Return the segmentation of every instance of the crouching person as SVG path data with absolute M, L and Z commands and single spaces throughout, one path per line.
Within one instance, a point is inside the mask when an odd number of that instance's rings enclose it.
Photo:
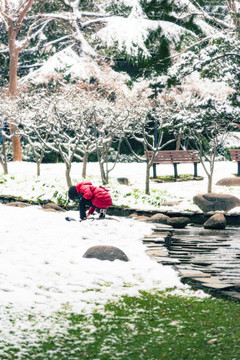
M 110 195 L 109 190 L 102 186 L 97 187 L 93 186 L 90 181 L 86 181 L 79 183 L 75 186 L 71 186 L 68 191 L 68 195 L 70 200 L 79 200 L 80 221 L 85 220 L 93 213 L 97 207 L 100 211 L 99 218 L 104 218 L 106 213 L 106 209 L 112 205 L 112 200 Z M 88 212 L 86 216 L 86 207 L 90 207 L 89 208 Z

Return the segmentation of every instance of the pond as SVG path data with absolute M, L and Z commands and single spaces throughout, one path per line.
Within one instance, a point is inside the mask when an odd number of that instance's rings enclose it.
M 189 226 L 183 229 L 176 229 L 172 232 L 169 240 L 169 232 L 167 236 L 167 230 L 158 226 L 154 229 L 153 236 L 154 241 L 152 245 L 149 238 L 147 253 L 161 263 L 165 265 L 171 265 L 178 271 L 182 281 L 192 284 L 199 288 L 206 289 L 240 300 L 240 227 L 227 226 L 225 230 L 211 230 L 198 226 Z M 160 241 L 162 235 L 165 239 L 164 243 Z

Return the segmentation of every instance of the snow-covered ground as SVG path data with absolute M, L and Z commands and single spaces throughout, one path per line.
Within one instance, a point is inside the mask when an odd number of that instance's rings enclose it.
M 16 340 L 29 325 L 29 319 L 26 314 L 34 314 L 37 318 L 35 326 L 54 326 L 46 322 L 46 316 L 50 316 L 59 310 L 66 309 L 78 312 L 90 312 L 97 302 L 100 306 L 108 300 L 115 299 L 124 294 L 137 295 L 139 290 L 175 288 L 177 292 L 185 295 L 204 296 L 201 291 L 195 293 L 187 286 L 181 283 L 178 275 L 172 267 L 159 264 L 147 256 L 141 238 L 145 235 L 150 234 L 152 225 L 125 218 L 116 218 L 99 221 L 92 219 L 80 223 L 65 221 L 65 216 L 79 217 L 75 210 L 64 213 L 45 212 L 40 206 L 29 206 L 23 209 L 0 204 L 0 295 L 1 301 L 0 338 Z M 9 176 L 0 175 L 0 193 L 31 198 L 38 190 L 38 184 L 41 184 L 41 191 L 44 191 L 44 184 L 51 184 L 66 193 L 67 189 L 65 182 L 63 164 L 43 164 L 40 180 L 35 177 L 36 165 L 29 163 L 9 163 Z M 202 181 L 159 184 L 151 184 L 151 188 L 160 188 L 168 193 L 167 200 L 185 198 L 181 205 L 184 210 L 186 205 L 194 207 L 191 197 L 197 193 L 206 192 L 206 178 Z M 100 244 L 116 246 L 125 252 L 130 261 L 124 262 L 117 260 L 113 262 L 82 258 L 88 247 Z M 127 177 L 134 188 L 144 189 L 145 168 L 143 164 L 118 164 L 111 175 L 114 183 L 114 177 Z M 236 172 L 236 164 L 228 162 L 218 163 L 214 180 L 231 175 Z M 88 174 L 92 180 L 98 182 L 98 165 L 91 162 L 88 166 Z M 214 191 L 234 194 L 240 198 L 240 188 L 222 188 L 214 186 Z M 72 179 L 80 178 L 81 164 L 73 164 Z M 158 174 L 172 174 L 172 166 L 158 166 Z M 179 173 L 192 173 L 192 166 L 179 166 Z M 125 191 L 126 186 L 118 186 L 118 192 Z M 14 313 L 16 318 L 20 315 L 19 321 L 11 321 Z M 199 166 L 199 175 L 204 174 Z M 45 191 L 52 191 L 49 185 Z
M 0 277 L 1 305 L 13 304 L 25 308 L 37 307 L 39 311 L 48 312 L 54 311 L 67 304 L 71 306 L 74 311 L 82 311 L 89 301 L 102 301 L 125 293 L 136 294 L 139 289 L 150 289 L 156 287 L 162 290 L 166 287 L 181 286 L 175 272 L 170 268 L 160 266 L 150 259 L 144 252 L 145 248 L 141 241 L 142 236 L 151 232 L 151 226 L 129 219 L 108 218 L 98 222 L 97 217 L 81 223 L 65 221 L 66 213 L 55 213 L 42 211 L 40 207 L 32 206 L 23 209 L 1 205 L 0 208 L 2 225 L 0 231 L 1 246 L 0 261 Z M 115 261 L 113 262 L 82 258 L 86 250 L 93 245 L 110 245 L 118 247 L 124 251 L 130 260 L 129 262 Z M 78 217 L 77 211 L 69 211 L 67 215 Z
M 153 182 L 150 183 L 151 195 L 150 197 L 144 195 L 145 183 L 145 164 L 141 163 L 118 163 L 110 174 L 110 182 L 109 186 L 111 190 L 114 205 L 123 206 L 128 206 L 140 209 L 151 209 L 156 208 L 162 211 L 201 211 L 193 202 L 193 195 L 207 193 L 207 177 L 200 163 L 198 165 L 198 175 L 203 177 L 204 179 L 200 181 L 193 181 L 157 184 Z M 8 195 L 19 196 L 25 199 L 53 200 L 56 203 L 58 198 L 63 202 L 67 200 L 67 187 L 65 177 L 65 164 L 41 164 L 41 177 L 36 177 L 36 165 L 32 163 L 12 163 L 9 163 L 9 175 L 0 177 L 0 195 Z M 213 187 L 212 192 L 217 193 L 226 193 L 240 198 L 240 187 L 232 187 L 216 186 L 217 181 L 225 177 L 233 177 L 237 172 L 237 163 L 229 161 L 220 161 L 215 163 L 215 169 L 213 179 Z M 87 176 L 96 186 L 101 184 L 99 168 L 98 163 L 89 163 L 87 167 Z M 74 184 L 81 181 L 82 166 L 81 163 L 73 163 L 71 173 L 71 177 Z M 157 166 L 157 175 L 161 176 L 174 174 L 173 167 L 171 164 L 162 164 Z M 193 174 L 193 164 L 178 164 L 178 174 Z M 119 185 L 117 181 L 118 177 L 124 177 L 128 178 L 131 186 Z M 180 203 L 170 207 L 162 205 L 166 202 L 171 202 Z M 231 212 L 239 212 L 240 208 L 235 208 Z

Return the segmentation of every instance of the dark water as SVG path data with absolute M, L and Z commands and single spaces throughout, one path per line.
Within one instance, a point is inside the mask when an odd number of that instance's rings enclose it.
M 224 230 L 211 230 L 189 225 L 186 229 L 175 229 L 169 249 L 169 256 L 180 260 L 180 264 L 176 267 L 194 270 L 200 270 L 204 272 L 211 273 L 213 277 L 221 281 L 229 282 L 237 287 L 240 286 L 240 227 L 228 227 Z

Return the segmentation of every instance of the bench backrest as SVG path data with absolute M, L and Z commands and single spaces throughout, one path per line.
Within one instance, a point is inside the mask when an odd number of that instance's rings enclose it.
M 229 149 L 232 162 L 233 161 L 235 161 L 240 162 L 240 149 Z
M 190 162 L 199 162 L 196 151 L 192 150 L 167 150 L 163 151 L 158 151 L 155 155 L 153 163 L 171 163 Z M 152 159 L 153 155 L 153 151 L 149 151 L 148 154 L 150 160 Z

